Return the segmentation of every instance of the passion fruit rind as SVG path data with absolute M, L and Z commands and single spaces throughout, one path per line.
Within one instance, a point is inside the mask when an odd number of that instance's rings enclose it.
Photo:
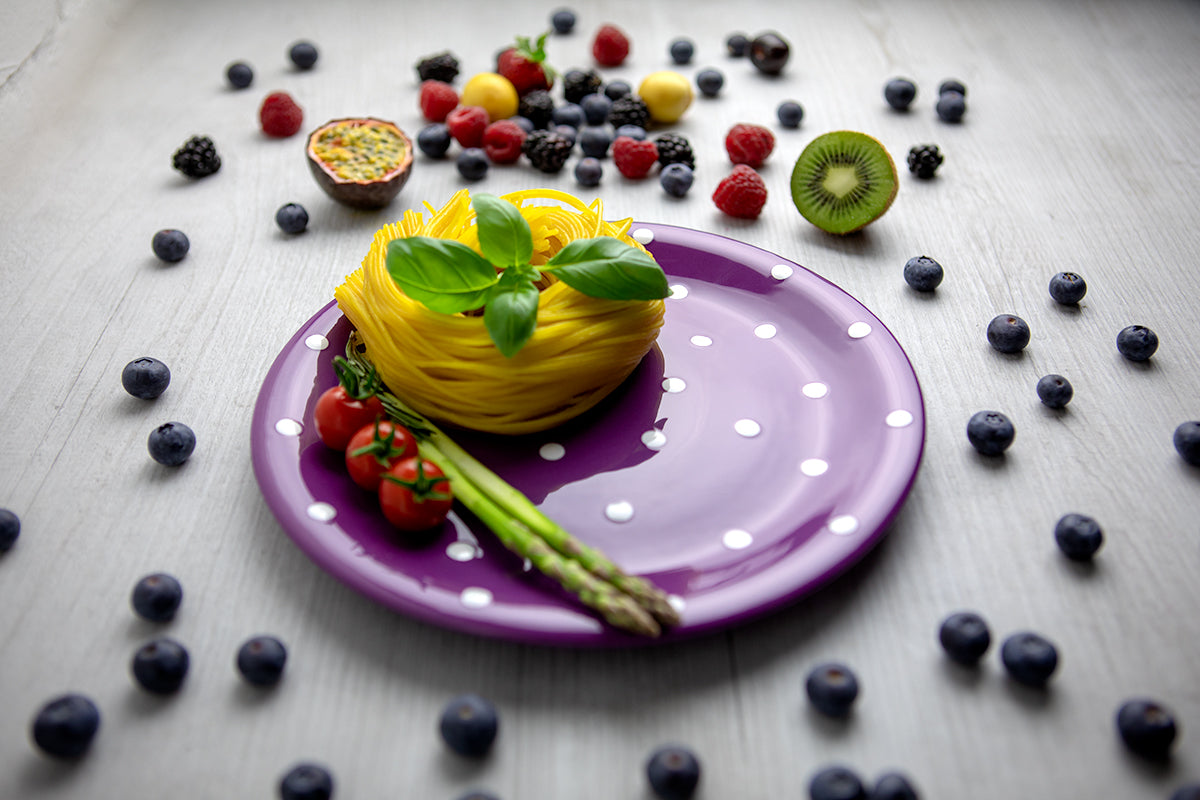
M 360 209 L 374 209 L 386 206 L 397 196 L 407 181 L 413 164 L 413 144 L 407 134 L 392 122 L 370 117 L 355 117 L 330 120 L 308 135 L 306 147 L 307 160 L 315 180 L 330 197 L 343 204 Z

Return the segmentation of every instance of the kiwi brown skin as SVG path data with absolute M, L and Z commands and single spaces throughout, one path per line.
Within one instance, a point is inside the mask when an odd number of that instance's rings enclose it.
M 860 230 L 883 215 L 890 207 L 898 191 L 899 183 L 894 161 L 882 143 L 865 133 L 842 130 L 824 134 L 811 141 L 798 158 L 791 177 L 791 190 L 794 203 L 802 215 L 819 228 L 829 233 L 843 235 Z M 832 162 L 843 165 L 855 165 L 858 184 L 855 191 L 860 193 L 857 199 L 839 206 L 833 205 L 833 199 L 821 185 L 827 165 Z

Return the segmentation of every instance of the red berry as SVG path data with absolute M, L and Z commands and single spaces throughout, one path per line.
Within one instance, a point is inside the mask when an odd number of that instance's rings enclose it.
M 549 90 L 553 83 L 546 74 L 541 64 L 528 58 L 513 48 L 508 48 L 500 53 L 497 60 L 497 73 L 508 79 L 515 87 L 519 95 L 523 96 L 529 92 L 538 89 Z
M 275 92 L 268 95 L 264 100 L 259 111 L 259 118 L 262 131 L 268 136 L 282 138 L 292 136 L 300 130 L 303 122 L 303 111 L 294 101 L 289 94 L 282 92 Z
M 593 41 L 592 50 L 593 56 L 600 65 L 607 67 L 616 67 L 621 65 L 630 52 L 630 42 L 624 32 L 612 25 L 603 25 L 598 30 Z
M 749 166 L 739 164 L 734 167 L 732 172 L 719 183 L 712 196 L 713 202 L 724 213 L 734 217 L 749 219 L 754 219 L 758 217 L 767 199 L 767 190 L 761 177 Z
M 658 157 L 657 147 L 653 141 L 647 140 L 637 140 L 627 136 L 618 136 L 612 147 L 613 160 L 619 172 L 627 178 L 640 179 L 646 176 L 657 161 Z
M 741 123 L 734 125 L 726 135 L 725 146 L 731 160 L 735 164 L 744 164 L 754 168 L 760 168 L 773 150 L 775 142 L 773 134 L 767 128 L 757 125 Z
M 448 130 L 456 141 L 464 148 L 481 147 L 484 133 L 489 121 L 488 113 L 484 108 L 477 106 L 461 106 L 448 114 L 445 120 Z
M 457 107 L 459 102 L 458 94 L 450 84 L 441 81 L 431 80 L 422 81 L 419 93 L 419 105 L 424 116 L 429 122 L 443 122 L 449 113 Z
M 488 125 L 483 134 L 483 148 L 489 160 L 496 164 L 507 164 L 516 162 L 521 154 L 526 135 L 525 131 L 517 124 L 510 120 L 500 120 Z

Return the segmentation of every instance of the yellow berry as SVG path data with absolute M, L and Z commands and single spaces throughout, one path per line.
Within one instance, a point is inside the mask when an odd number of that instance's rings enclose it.
M 490 122 L 511 117 L 518 113 L 519 97 L 514 86 L 508 79 L 497 73 L 486 72 L 477 74 L 465 84 L 460 97 L 460 103 L 464 106 L 478 106 L 486 109 Z
M 679 72 L 664 70 L 648 74 L 640 84 L 637 93 L 646 104 L 651 118 L 655 122 L 668 124 L 676 122 L 691 104 L 694 96 L 689 80 Z

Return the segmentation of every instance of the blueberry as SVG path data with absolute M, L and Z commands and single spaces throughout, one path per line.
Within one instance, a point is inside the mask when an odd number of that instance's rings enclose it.
M 518 125 L 527 134 L 532 133 L 536 127 L 534 123 L 530 118 L 520 115 L 515 116 L 508 118 Z
M 780 103 L 776 110 L 776 115 L 780 123 L 783 127 L 791 129 L 798 128 L 803 118 L 804 112 L 803 107 L 795 101 L 788 100 Z
M 151 357 L 140 357 L 130 362 L 123 368 L 121 377 L 122 385 L 129 394 L 140 399 L 150 400 L 158 397 L 165 391 L 170 382 L 170 371 L 166 364 L 159 360 Z
M 182 602 L 183 590 L 179 581 L 168 573 L 154 573 L 142 577 L 135 585 L 131 595 L 131 605 L 136 614 L 146 620 L 154 622 L 167 622 L 174 618 Z
M 574 12 L 568 9 L 563 8 L 555 11 L 551 17 L 551 23 L 556 33 L 563 34 L 568 34 L 572 32 L 576 23 L 576 16 Z
M 443 123 L 430 123 L 422 128 L 418 133 L 417 142 L 419 149 L 430 158 L 439 159 L 445 156 L 451 145 L 452 139 L 447 126 Z
M 140 686 L 150 692 L 158 694 L 169 694 L 178 690 L 186 677 L 189 666 L 189 654 L 185 647 L 173 639 L 163 637 L 149 642 L 141 647 L 135 652 L 131 665 L 132 674 Z
M 819 770 L 811 779 L 809 785 L 809 795 L 812 800 L 867 800 L 867 795 L 863 783 L 857 774 L 852 770 L 843 766 L 834 765 Z
M 552 118 L 553 122 L 558 125 L 568 125 L 577 129 L 583 126 L 585 119 L 584 112 L 580 105 L 573 103 L 566 103 L 556 107 L 553 111 Z
M 749 48 L 749 39 L 744 33 L 733 33 L 728 36 L 725 43 L 728 53 L 731 57 L 741 57 L 745 56 Z
M 300 41 L 293 44 L 289 50 L 289 58 L 299 69 L 304 70 L 311 69 L 315 64 L 318 58 L 318 52 L 316 48 L 312 43 L 305 41 Z
M 1133 325 L 1122 329 L 1117 335 L 1117 348 L 1121 355 L 1132 361 L 1140 362 L 1150 359 L 1157 349 L 1159 343 L 1157 335 L 1149 328 L 1139 325 Z
M 985 620 L 977 613 L 966 611 L 952 613 L 943 621 L 939 629 L 939 641 L 948 657 L 958 663 L 968 666 L 976 665 L 987 651 L 991 643 L 991 633 Z
M 1171 711 L 1158 702 L 1148 699 L 1130 699 L 1119 707 L 1116 717 L 1116 725 L 1121 739 L 1132 752 L 1149 759 L 1163 760 L 1168 757 L 1177 735 L 1177 724 Z
M 955 79 L 947 79 L 940 84 L 938 91 L 939 95 L 949 92 L 955 92 L 965 97 L 967 91 L 964 85 L 959 81 Z
M 966 110 L 966 106 L 964 96 L 957 92 L 949 91 L 940 94 L 935 107 L 937 115 L 941 120 L 951 123 L 961 122 Z
M 150 455 L 155 461 L 166 466 L 179 466 L 189 459 L 196 445 L 196 437 L 191 428 L 180 422 L 167 422 L 152 430 L 149 435 L 147 444 Z
M 911 258 L 904 264 L 903 275 L 906 283 L 917 291 L 927 292 L 934 291 L 940 284 L 944 277 L 944 271 L 941 265 L 935 260 L 924 255 Z
M 582 98 L 580 102 L 587 124 L 596 126 L 604 124 L 608 117 L 612 107 L 612 101 L 605 94 L 593 93 Z
M 691 40 L 684 38 L 677 38 L 670 43 L 669 50 L 670 55 L 675 64 L 682 65 L 689 64 L 693 58 L 695 49 L 694 44 Z
M 1069 513 L 1060 518 L 1056 524 L 1054 532 L 1055 540 L 1059 548 L 1068 558 L 1078 561 L 1089 561 L 1103 544 L 1103 533 L 1098 523 L 1091 517 L 1075 513 Z
M 455 752 L 464 756 L 477 758 L 486 755 L 490 749 L 498 732 L 499 720 L 496 708 L 487 700 L 475 694 L 464 694 L 454 698 L 446 704 L 441 714 L 439 728 L 443 740 Z
M 615 80 L 605 85 L 604 90 L 604 94 L 611 100 L 616 100 L 628 95 L 632 94 L 632 87 L 628 82 L 620 80 Z
M 1037 688 L 1044 687 L 1057 668 L 1058 662 L 1058 651 L 1051 642 L 1036 633 L 1026 631 L 1016 633 L 1005 639 L 1001 647 L 1001 661 L 1012 679 L 1024 685 Z
M 82 694 L 70 693 L 52 699 L 37 712 L 32 723 L 32 735 L 34 743 L 46 754 L 62 758 L 72 758 L 80 756 L 88 749 L 100 725 L 100 713 L 94 702 Z
M 884 96 L 887 103 L 894 109 L 902 111 L 907 110 L 915 98 L 917 91 L 916 85 L 910 80 L 902 78 L 894 78 L 886 83 L 884 90 Z
M 584 186 L 591 187 L 598 185 L 600 183 L 602 175 L 602 165 L 598 159 L 590 156 L 579 160 L 575 167 L 574 174 L 577 182 Z
M 0 508 L 0 553 L 9 551 L 15 544 L 20 535 L 20 519 L 15 513 L 6 508 Z
M 567 140 L 571 146 L 575 145 L 578 134 L 577 129 L 571 125 L 561 124 L 559 125 L 554 125 L 550 128 Z
M 1002 314 L 993 318 L 988 324 L 986 333 L 989 344 L 997 351 L 1008 354 L 1020 352 L 1028 345 L 1031 335 L 1029 326 L 1022 318 L 1011 314 Z
M 253 77 L 253 71 L 251 67 L 244 62 L 238 61 L 228 65 L 226 72 L 226 77 L 229 83 L 233 88 L 240 89 L 248 87 L 252 83 Z
M 1057 303 L 1065 305 L 1072 305 L 1077 303 L 1085 296 L 1087 289 L 1086 283 L 1082 277 L 1072 272 L 1060 272 L 1052 276 L 1049 285 L 1049 294 Z
M 330 800 L 333 795 L 333 779 L 329 770 L 322 766 L 311 763 L 301 763 L 290 769 L 282 778 L 279 785 L 280 800 Z
M 463 178 L 474 181 L 479 180 L 486 176 L 489 168 L 489 162 L 485 152 L 480 148 L 464 148 L 458 155 L 456 159 L 456 168 Z
M 656 796 L 665 800 L 687 800 L 692 797 L 699 782 L 701 770 L 699 761 L 693 752 L 685 746 L 676 744 L 661 746 L 652 753 L 646 764 L 646 772 L 649 783 Z
M 813 668 L 807 676 L 805 687 L 809 700 L 820 713 L 833 717 L 844 717 L 848 714 L 859 693 L 859 684 L 853 671 L 842 663 L 826 663 Z
M 1172 793 L 1169 800 L 1200 800 L 1200 783 L 1194 783 L 1181 786 Z
M 1173 445 L 1185 462 L 1194 466 L 1200 466 L 1200 421 L 1188 421 L 1178 425 L 1173 434 Z
M 1073 397 L 1073 385 L 1064 377 L 1057 374 L 1049 374 L 1040 378 L 1036 386 L 1037 393 L 1042 403 L 1048 407 L 1057 409 L 1065 407 Z
M 152 248 L 155 255 L 163 261 L 172 262 L 177 262 L 183 259 L 188 253 L 190 246 L 189 238 L 181 231 L 173 229 L 164 229 L 155 233 L 152 239 Z
M 640 141 L 645 139 L 647 135 L 646 130 L 640 126 L 630 124 L 626 124 L 617 128 L 614 135 L 614 139 L 624 136 Z
M 578 138 L 580 149 L 585 156 L 600 159 L 607 155 L 614 138 L 608 126 L 589 126 L 584 127 L 580 132 Z
M 245 641 L 238 650 L 235 663 L 238 671 L 247 682 L 253 685 L 263 687 L 274 686 L 281 680 L 287 660 L 287 649 L 278 638 L 267 635 L 257 635 Z
M 309 219 L 307 211 L 300 205 L 296 203 L 287 203 L 279 208 L 275 215 L 275 222 L 284 233 L 291 234 L 298 234 L 306 230 Z
M 882 775 L 878 778 L 869 796 L 871 800 L 919 800 L 919 795 L 909 779 L 903 774 L 896 772 L 890 772 Z
M 684 197 L 690 189 L 694 180 L 693 170 L 683 163 L 671 163 L 662 169 L 660 176 L 660 184 L 666 193 L 675 197 Z
M 702 95 L 706 97 L 716 97 L 720 92 L 724 84 L 724 78 L 722 73 L 714 69 L 708 68 L 698 72 L 695 78 L 696 83 Z
M 1012 443 L 1015 437 L 1015 427 L 1009 418 L 1000 411 L 978 411 L 968 420 L 967 435 L 971 444 L 979 453 L 989 456 L 1001 455 Z

